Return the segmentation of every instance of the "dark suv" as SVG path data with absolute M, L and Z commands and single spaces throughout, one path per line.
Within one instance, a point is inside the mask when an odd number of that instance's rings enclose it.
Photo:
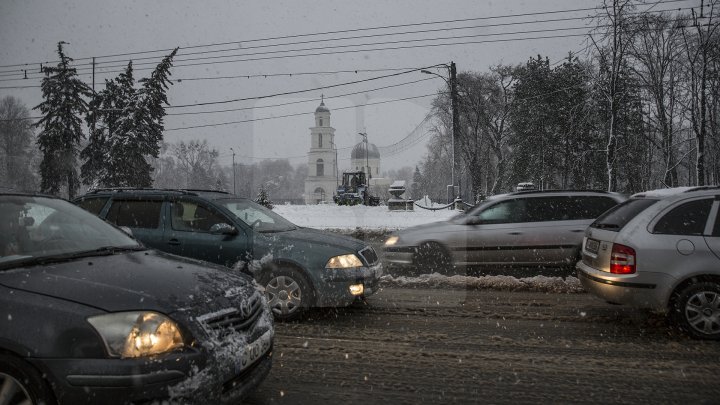
M 269 304 L 277 318 L 288 319 L 297 317 L 303 309 L 312 306 L 341 306 L 349 304 L 359 297 L 367 296 L 376 292 L 382 266 L 373 248 L 359 240 L 299 227 L 261 205 L 225 192 L 192 190 L 124 189 L 101 189 L 93 191 L 73 201 L 83 208 L 118 226 L 130 228 L 133 235 L 147 246 L 163 251 L 249 271 L 264 288 Z
M 412 265 L 428 271 L 447 271 L 454 266 L 479 265 L 512 266 L 574 266 L 580 257 L 580 249 L 585 229 L 599 215 L 626 199 L 619 194 L 600 191 L 547 190 L 543 191 L 525 191 L 493 196 L 465 214 L 446 221 L 409 228 L 389 237 L 385 243 L 386 259 L 393 266 Z

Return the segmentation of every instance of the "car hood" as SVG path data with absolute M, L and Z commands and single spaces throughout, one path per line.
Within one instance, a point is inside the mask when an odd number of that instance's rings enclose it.
M 228 306 L 230 300 L 242 294 L 249 297 L 255 288 L 250 278 L 241 274 L 234 274 L 223 267 L 148 250 L 100 256 L 87 257 L 66 262 L 17 268 L 0 272 L 0 284 L 13 288 L 75 302 L 107 311 L 152 310 L 168 314 L 200 306 L 208 312 Z
M 308 228 L 298 228 L 293 230 L 284 232 L 269 234 L 262 234 L 267 237 L 288 245 L 293 245 L 297 247 L 303 246 L 322 247 L 334 248 L 341 253 L 346 253 L 352 251 L 359 251 L 363 249 L 367 246 L 363 241 L 350 237 Z

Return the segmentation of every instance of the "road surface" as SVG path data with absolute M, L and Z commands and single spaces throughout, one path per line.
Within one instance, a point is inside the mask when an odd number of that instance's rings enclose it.
M 717 403 L 720 399 L 720 343 L 692 340 L 677 332 L 660 315 L 607 304 L 585 293 L 569 294 L 473 290 L 384 288 L 365 304 L 339 310 L 314 310 L 302 322 L 277 324 L 273 368 L 269 377 L 246 402 L 250 404 L 308 404 L 529 403 Z

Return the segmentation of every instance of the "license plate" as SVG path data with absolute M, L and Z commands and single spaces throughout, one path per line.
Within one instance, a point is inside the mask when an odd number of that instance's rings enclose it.
M 245 346 L 243 352 L 236 362 L 235 367 L 235 374 L 239 374 L 248 367 L 254 363 L 263 355 L 268 351 L 272 343 L 272 339 L 273 335 L 272 331 L 267 331 L 262 336 L 251 343 Z
M 591 253 L 596 254 L 598 253 L 599 247 L 599 241 L 592 239 L 587 239 L 586 241 L 585 250 Z

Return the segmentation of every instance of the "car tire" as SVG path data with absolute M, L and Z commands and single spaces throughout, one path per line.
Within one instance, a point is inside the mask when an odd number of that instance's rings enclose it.
M 720 340 L 720 283 L 707 281 L 690 284 L 678 293 L 673 303 L 672 313 L 679 328 L 689 335 L 697 339 L 716 340 Z
M 57 404 L 48 384 L 36 369 L 15 356 L 0 354 L 0 392 L 14 392 L 11 397 L 7 399 L 11 404 L 22 403 L 29 403 L 35 405 L 50 405 Z
M 285 321 L 290 321 L 299 319 L 308 308 L 311 307 L 314 300 L 314 293 L 312 288 L 306 277 L 299 271 L 295 269 L 286 267 L 275 267 L 262 275 L 260 284 L 264 287 L 268 304 L 276 320 Z
M 453 266 L 453 264 L 449 254 L 443 246 L 436 242 L 425 242 L 419 246 L 414 258 L 415 267 L 419 270 L 427 269 L 431 273 L 450 274 Z

